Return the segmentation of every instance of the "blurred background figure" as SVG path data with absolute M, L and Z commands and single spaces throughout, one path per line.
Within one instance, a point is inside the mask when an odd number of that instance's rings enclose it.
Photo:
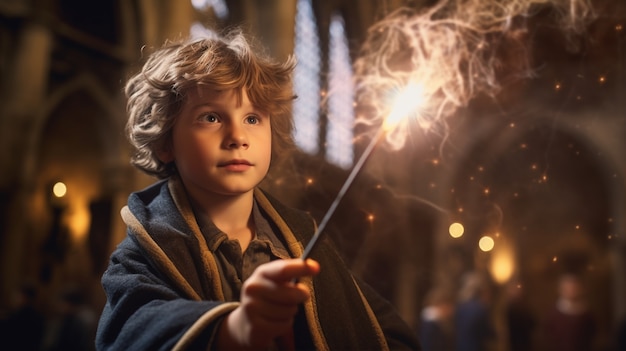
M 626 317 L 625 317 L 619 326 L 617 333 L 617 350 L 620 351 L 626 351 Z
M 13 304 L 14 308 L 10 311 L 8 315 L 0 321 L 0 339 L 2 343 L 1 349 L 8 351 L 31 351 L 40 350 L 42 340 L 44 331 L 44 317 L 37 307 L 37 289 L 34 285 L 28 284 L 24 284 L 15 294 Z
M 506 308 L 505 313 L 508 338 L 509 351 L 527 351 L 532 350 L 533 340 L 533 334 L 536 323 L 535 319 L 531 312 L 530 306 L 527 300 L 523 285 L 518 280 L 511 280 L 506 287 Z
M 594 341 L 597 329 L 595 318 L 589 309 L 587 304 L 584 285 L 580 276 L 574 274 L 566 273 L 559 278 L 557 287 L 558 295 L 556 303 L 553 309 L 549 311 L 544 324 L 542 333 L 544 350 L 575 351 L 589 351 L 594 350 Z
M 97 320 L 97 315 L 89 306 L 82 291 L 73 287 L 71 287 L 62 292 L 59 298 L 56 314 L 49 320 L 43 347 L 43 351 L 91 351 L 95 350 L 95 331 Z
M 453 294 L 447 289 L 439 287 L 434 289 L 429 292 L 425 299 L 425 304 L 420 316 L 419 333 L 418 333 L 423 351 L 450 351 L 454 350 L 454 337 L 453 322 L 454 306 L 455 300 Z
M 469 272 L 463 278 L 461 288 L 459 292 L 458 301 L 455 312 L 456 351 L 487 351 L 493 349 L 493 343 L 495 340 L 495 332 L 491 320 L 491 306 L 492 298 L 491 285 L 486 275 L 479 272 Z

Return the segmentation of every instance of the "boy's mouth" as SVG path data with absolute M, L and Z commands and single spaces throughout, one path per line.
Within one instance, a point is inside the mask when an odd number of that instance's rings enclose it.
M 253 164 L 246 160 L 242 159 L 234 159 L 218 164 L 218 167 L 224 168 L 227 170 L 237 172 L 245 171 L 246 170 L 253 166 Z

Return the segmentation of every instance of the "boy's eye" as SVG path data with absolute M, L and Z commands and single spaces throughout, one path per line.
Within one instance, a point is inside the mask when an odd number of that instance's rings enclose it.
M 201 117 L 202 120 L 211 123 L 218 123 L 220 120 L 219 115 L 218 115 L 215 113 L 206 113 L 208 114 L 203 114 Z
M 247 116 L 245 121 L 249 124 L 255 124 L 259 123 L 259 117 L 255 115 L 249 115 L 251 116 Z

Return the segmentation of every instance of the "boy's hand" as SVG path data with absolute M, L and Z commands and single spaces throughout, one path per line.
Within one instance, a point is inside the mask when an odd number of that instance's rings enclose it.
M 229 314 L 223 323 L 218 335 L 218 349 L 267 349 L 274 339 L 291 333 L 294 318 L 298 310 L 298 305 L 310 299 L 310 292 L 305 285 L 293 282 L 299 278 L 315 275 L 319 272 L 319 264 L 313 260 L 289 259 L 291 260 L 277 260 L 259 266 L 243 284 L 241 295 L 241 305 Z

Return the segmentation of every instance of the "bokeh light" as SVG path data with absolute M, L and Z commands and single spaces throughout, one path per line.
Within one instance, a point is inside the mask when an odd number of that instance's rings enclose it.
M 458 238 L 462 236 L 464 233 L 464 227 L 461 223 L 455 222 L 456 223 L 452 223 L 449 227 L 449 232 L 450 236 L 454 238 Z
M 479 241 L 479 247 L 482 251 L 487 252 L 491 251 L 494 248 L 495 244 L 494 239 L 489 236 L 483 236 Z
M 62 182 L 58 182 L 54 184 L 52 190 L 55 197 L 60 198 L 64 197 L 65 196 L 67 192 L 67 188 L 65 184 Z

